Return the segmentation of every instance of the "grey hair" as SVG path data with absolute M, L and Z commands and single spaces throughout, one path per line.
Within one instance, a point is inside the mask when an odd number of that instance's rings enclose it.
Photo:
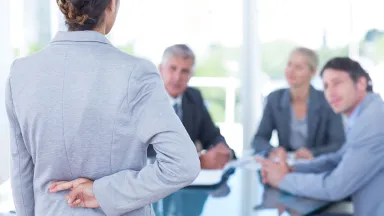
M 299 47 L 295 49 L 294 49 L 291 54 L 296 53 L 298 53 L 306 57 L 308 66 L 309 66 L 312 71 L 316 72 L 318 67 L 319 61 L 319 59 L 317 54 L 314 50 L 307 48 L 303 47 Z
M 191 49 L 185 44 L 176 44 L 174 45 L 169 47 L 165 49 L 165 50 L 162 57 L 162 61 L 163 65 L 170 57 L 180 57 L 184 59 L 185 60 L 190 59 L 193 61 L 193 65 L 195 65 L 195 55 Z

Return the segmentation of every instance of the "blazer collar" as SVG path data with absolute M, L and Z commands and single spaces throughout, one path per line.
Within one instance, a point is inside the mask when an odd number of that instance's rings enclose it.
M 59 31 L 55 36 L 52 41 L 52 43 L 59 42 L 95 42 L 107 44 L 111 44 L 109 40 L 102 34 L 98 32 L 94 31 Z
M 183 95 L 183 99 L 182 101 L 184 104 L 184 100 L 187 104 L 194 104 L 198 103 L 196 102 L 194 97 L 191 94 L 190 96 L 189 86 L 182 95 Z
M 309 105 L 310 109 L 318 109 L 321 105 L 321 101 L 315 88 L 311 85 L 310 84 L 309 101 Z M 289 108 L 291 104 L 291 100 L 290 91 L 289 89 L 286 89 L 283 94 L 280 103 L 280 107 L 283 108 Z

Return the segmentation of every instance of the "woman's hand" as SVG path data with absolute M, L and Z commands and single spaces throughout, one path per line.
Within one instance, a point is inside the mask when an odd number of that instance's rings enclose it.
M 71 181 L 61 181 L 53 182 L 49 187 L 49 191 L 52 193 L 58 192 L 60 191 L 71 190 L 71 192 L 65 196 L 65 198 L 70 206 L 76 208 L 76 207 L 89 208 L 98 208 L 100 207 L 98 202 L 93 192 L 93 181 L 85 178 L 81 178 Z

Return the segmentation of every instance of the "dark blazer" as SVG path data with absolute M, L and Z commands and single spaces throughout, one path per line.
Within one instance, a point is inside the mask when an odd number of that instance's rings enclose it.
M 224 138 L 221 134 L 219 128 L 215 126 L 207 109 L 204 103 L 204 100 L 199 90 L 194 88 L 188 87 L 183 95 L 182 104 L 182 122 L 188 133 L 193 142 L 200 141 L 202 145 L 203 149 L 208 149 L 212 146 L 220 142 L 225 142 Z
M 334 113 L 325 99 L 323 92 L 315 89 L 311 85 L 310 90 L 309 103 L 307 115 L 308 134 L 308 138 L 306 147 L 316 156 L 325 153 L 334 152 L 338 150 L 345 141 L 344 133 L 344 129 L 341 116 Z M 257 154 L 258 153 L 269 152 L 272 148 L 269 142 L 270 141 L 273 130 L 277 130 L 279 142 L 279 145 L 283 147 L 288 151 L 293 151 L 290 142 L 290 136 L 291 130 L 290 126 L 291 120 L 291 108 L 290 93 L 289 89 L 280 89 L 270 94 L 267 99 L 267 102 L 260 125 L 253 141 L 253 146 Z
M 199 141 L 202 145 L 202 149 L 208 149 L 216 144 L 220 142 L 226 143 L 225 138 L 221 134 L 219 128 L 215 126 L 207 109 L 204 103 L 204 100 L 199 90 L 198 90 L 189 86 L 183 94 L 182 103 L 182 122 L 189 135 L 191 139 L 195 144 Z M 154 156 L 153 148 L 150 144 L 148 151 L 148 156 Z

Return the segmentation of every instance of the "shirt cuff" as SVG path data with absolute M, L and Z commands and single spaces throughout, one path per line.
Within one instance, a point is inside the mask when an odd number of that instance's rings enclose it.
M 225 138 L 223 136 L 219 136 L 215 139 L 214 144 L 215 142 L 214 146 L 215 145 L 219 143 L 223 143 L 226 144 L 230 152 L 230 160 L 237 159 L 237 158 L 233 149 L 230 148 L 226 142 Z
M 218 143 L 223 143 L 227 144 L 225 138 L 223 136 L 220 136 L 216 137 L 214 141 L 214 145 L 216 145 Z
M 95 197 L 99 204 L 101 209 L 106 215 L 117 216 L 117 215 L 113 206 L 109 205 L 114 202 L 112 201 L 108 195 L 107 195 L 105 189 L 106 191 L 109 187 L 109 183 L 106 177 L 105 179 L 101 179 L 94 181 L 93 188 L 93 192 L 95 196 Z

